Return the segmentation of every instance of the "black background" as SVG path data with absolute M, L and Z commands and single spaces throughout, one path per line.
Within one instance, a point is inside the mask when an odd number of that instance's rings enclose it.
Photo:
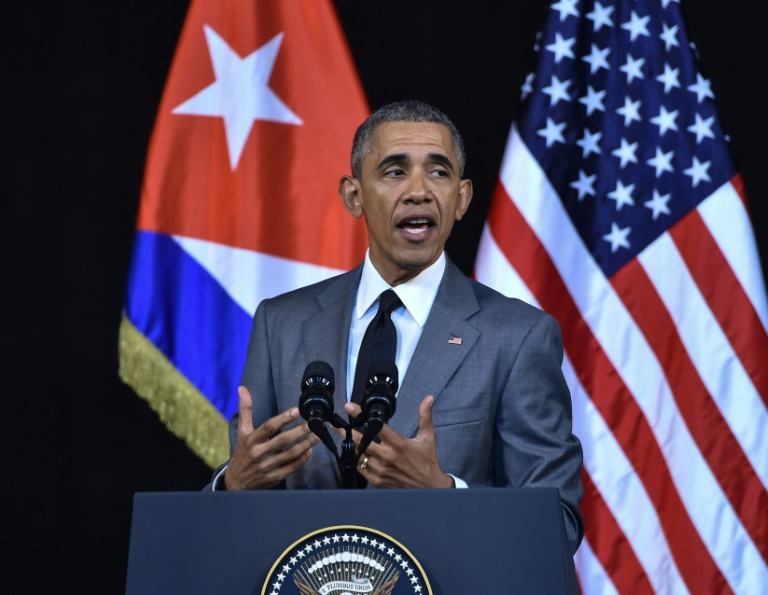
M 117 335 L 147 145 L 164 83 L 186 12 L 187 0 L 134 0 L 127 2 L 77 0 L 68 2 L 29 2 L 4 5 L 2 76 L 3 111 L 2 240 L 3 267 L 1 332 L 3 485 L 2 530 L 6 550 L 0 584 L 4 592 L 72 591 L 108 593 L 124 590 L 132 498 L 136 491 L 198 490 L 208 481 L 209 471 L 117 377 Z M 475 201 L 466 219 L 459 224 L 447 247 L 451 257 L 469 274 L 511 123 L 517 112 L 520 85 L 533 63 L 533 41 L 545 18 L 546 1 L 447 2 L 335 0 L 336 5 L 372 109 L 395 99 L 419 98 L 437 105 L 453 118 L 465 137 L 469 157 L 467 175 L 475 181 Z M 732 137 L 732 156 L 744 178 L 762 261 L 768 263 L 768 250 L 765 164 L 768 160 L 765 107 L 768 95 L 768 41 L 763 4 L 757 0 L 684 0 L 689 35 L 699 48 L 703 74 L 711 80 L 724 128 Z

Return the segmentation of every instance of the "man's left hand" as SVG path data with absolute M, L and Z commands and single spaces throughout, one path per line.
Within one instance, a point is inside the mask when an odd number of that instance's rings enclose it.
M 416 437 L 412 439 L 405 438 L 385 424 L 378 436 L 380 443 L 371 443 L 360 458 L 357 469 L 369 482 L 379 488 L 454 488 L 453 478 L 442 471 L 437 457 L 435 436 L 432 415 L 433 395 L 428 395 L 419 405 L 419 431 Z M 360 405 L 348 402 L 345 406 L 346 412 L 354 419 L 360 412 Z M 354 430 L 353 436 L 357 448 L 363 434 Z M 365 460 L 365 469 L 360 467 Z

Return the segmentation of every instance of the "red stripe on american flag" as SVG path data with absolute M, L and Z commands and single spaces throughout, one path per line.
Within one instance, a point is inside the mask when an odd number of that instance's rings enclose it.
M 619 526 L 585 468 L 582 473 L 582 481 L 584 492 L 584 497 L 580 507 L 585 523 L 585 537 L 619 593 L 631 593 L 641 595 L 646 593 L 653 594 L 654 590 L 629 541 Z
M 754 541 L 765 560 L 768 553 L 766 542 L 766 520 L 763 515 L 755 515 L 755 510 L 768 510 L 768 495 L 754 469 L 707 389 L 687 352 L 672 318 L 643 267 L 633 259 L 611 278 L 611 283 L 630 313 L 656 355 L 670 386 L 679 410 L 696 443 L 743 525 Z
M 748 214 L 749 212 L 749 206 L 746 197 L 746 193 L 744 187 L 743 180 L 740 174 L 736 174 L 731 180 L 731 184 L 741 199 Z
M 768 351 L 768 336 L 755 308 L 721 251 L 700 214 L 694 210 L 672 227 L 669 232 L 699 289 L 744 367 L 764 403 L 768 408 L 768 367 L 764 358 Z
M 562 326 L 564 346 L 588 395 L 605 420 L 642 481 L 657 512 L 680 573 L 689 589 L 695 593 L 714 592 L 727 593 L 731 590 L 695 528 L 676 489 L 666 461 L 647 421 L 635 400 L 582 317 L 549 254 L 499 181 L 488 217 L 488 223 L 500 249 L 536 297 L 543 309 L 556 318 Z

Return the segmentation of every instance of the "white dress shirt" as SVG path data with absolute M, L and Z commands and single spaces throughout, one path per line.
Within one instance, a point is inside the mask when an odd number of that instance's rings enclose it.
M 394 310 L 391 317 L 397 332 L 396 364 L 398 371 L 398 386 L 402 383 L 434 301 L 446 266 L 446 256 L 442 252 L 438 260 L 414 278 L 393 288 L 382 278 L 371 262 L 368 253 L 366 256 L 354 306 L 350 328 L 347 365 L 347 397 L 351 400 L 359 349 L 366 330 L 378 310 L 379 297 L 386 289 L 393 289 L 404 305 Z

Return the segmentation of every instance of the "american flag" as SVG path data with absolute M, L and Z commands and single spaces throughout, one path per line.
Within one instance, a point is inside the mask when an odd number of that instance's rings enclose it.
M 576 557 L 580 583 L 585 593 L 759 593 L 768 587 L 768 310 L 763 280 L 742 185 L 728 155 L 728 138 L 718 124 L 711 85 L 698 69 L 696 51 L 685 35 L 680 4 L 675 0 L 561 0 L 553 4 L 537 43 L 538 67 L 523 83 L 523 113 L 511 132 L 476 263 L 476 278 L 503 292 L 536 304 L 556 317 L 562 326 L 566 355 L 563 367 L 573 397 L 574 429 L 584 446 L 585 539 Z

